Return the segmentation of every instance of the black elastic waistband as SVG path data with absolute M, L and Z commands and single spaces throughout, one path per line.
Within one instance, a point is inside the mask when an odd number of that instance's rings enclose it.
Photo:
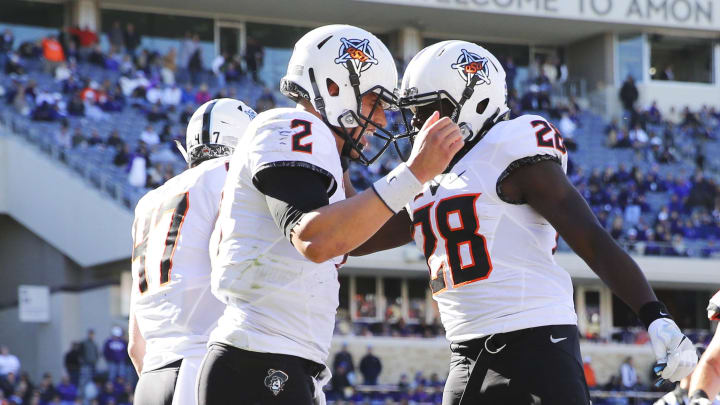
M 211 348 L 215 347 L 220 350 L 225 352 L 232 356 L 237 358 L 237 362 L 242 363 L 242 357 L 249 356 L 257 358 L 280 358 L 284 361 L 295 361 L 299 363 L 306 373 L 314 378 L 316 378 L 323 372 L 326 367 L 322 364 L 297 356 L 285 354 L 262 352 L 258 352 L 242 349 L 222 343 L 214 342 L 210 345 Z
M 175 361 L 158 368 L 152 371 L 162 370 L 165 369 L 180 368 L 180 367 L 182 363 L 183 359 L 180 359 Z
M 564 327 L 569 327 L 576 328 L 575 325 L 550 325 L 523 329 L 514 331 L 494 334 L 466 341 L 451 344 L 451 351 L 471 358 L 477 358 L 481 350 L 487 349 L 491 352 L 495 352 L 502 349 L 505 345 L 509 344 L 518 339 L 537 334 L 550 334 L 553 329 Z

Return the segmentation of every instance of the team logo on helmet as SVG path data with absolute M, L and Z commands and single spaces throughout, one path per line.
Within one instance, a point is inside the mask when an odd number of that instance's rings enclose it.
M 451 65 L 451 68 L 457 70 L 462 79 L 469 85 L 473 77 L 478 77 L 478 82 L 475 84 L 485 84 L 490 85 L 491 81 L 489 77 L 488 59 L 466 50 L 462 48 L 461 53 L 456 62 Z
M 368 69 L 373 65 L 378 65 L 378 60 L 374 58 L 374 53 L 367 39 L 352 39 L 340 38 L 341 44 L 338 57 L 334 61 L 335 63 L 345 65 L 347 61 L 351 61 L 355 69 L 356 73 L 360 76 L 362 72 Z
M 289 378 L 289 376 L 284 372 L 280 370 L 269 369 L 267 375 L 264 380 L 264 385 L 271 390 L 276 397 L 283 389 L 283 387 Z

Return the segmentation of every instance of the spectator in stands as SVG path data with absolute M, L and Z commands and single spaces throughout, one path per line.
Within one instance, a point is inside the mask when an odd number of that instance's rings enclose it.
M 67 375 L 64 375 L 59 383 L 55 389 L 60 398 L 61 401 L 66 402 L 73 402 L 77 397 L 77 388 L 70 379 Z
M 207 84 L 202 84 L 199 89 L 195 95 L 195 100 L 194 100 L 197 105 L 201 105 L 210 100 L 211 99 L 211 95 L 209 91 L 208 92 L 208 88 Z
M 0 391 L 2 391 L 5 397 L 10 397 L 15 391 L 17 387 L 18 383 L 16 374 L 12 373 L 9 373 L 0 379 Z
M 629 138 L 632 145 L 636 150 L 644 148 L 648 143 L 649 137 L 646 131 L 641 127 L 639 123 L 636 123 L 633 128 L 629 133 Z
M 619 96 L 623 106 L 624 110 L 629 111 L 634 111 L 634 106 L 639 96 L 637 88 L 635 85 L 635 81 L 632 75 L 628 75 L 620 91 Z
M 51 373 L 45 373 L 37 389 L 40 395 L 40 399 L 44 404 L 50 401 L 56 396 L 57 392 L 53 383 Z
M 258 75 L 258 70 L 262 67 L 264 58 L 264 51 L 262 47 L 255 38 L 251 37 L 247 37 L 247 43 L 244 57 L 248 71 L 251 75 L 252 78 L 255 83 L 260 83 Z
M 163 92 L 162 96 L 161 101 L 164 106 L 172 107 L 173 109 L 179 105 L 181 101 L 182 95 L 182 91 L 175 84 L 171 84 L 173 85 L 166 86 Z
M 103 353 L 108 369 L 108 377 L 112 382 L 118 377 L 126 378 L 126 367 L 125 360 L 127 356 L 127 343 L 123 336 L 123 332 L 122 328 L 118 326 L 114 326 L 111 331 L 111 335 L 104 344 Z
M 200 81 L 200 76 L 203 71 L 202 52 L 199 42 L 199 37 L 196 33 L 192 38 L 193 46 L 193 50 L 190 55 L 187 67 L 190 75 L 190 80 L 193 85 L 197 85 Z
M 72 385 L 78 386 L 79 382 L 80 371 L 81 365 L 81 350 L 79 342 L 73 342 L 69 351 L 65 354 L 64 359 L 64 364 L 67 374 Z
M 12 51 L 15 39 L 12 31 L 8 28 L 6 28 L 3 33 L 0 37 L 0 54 L 6 54 Z
M 332 388 L 331 392 L 338 396 L 338 398 L 347 398 L 346 391 L 347 388 L 352 386 L 348 378 L 348 371 L 345 369 L 344 364 L 341 363 L 334 367 L 332 373 L 331 384 Z
M 124 34 L 124 43 L 126 52 L 132 56 L 135 56 L 136 49 L 137 49 L 141 42 L 141 38 L 140 34 L 136 32 L 135 27 L 133 23 L 127 23 L 126 28 Z
M 10 52 L 5 59 L 4 64 L 4 70 L 5 74 L 10 75 L 25 75 L 25 69 L 19 56 L 16 52 Z
M 80 343 L 80 362 L 81 366 L 80 371 L 80 381 L 78 385 L 83 389 L 87 383 L 93 379 L 95 375 L 96 366 L 99 359 L 99 350 L 97 345 L 94 340 L 95 334 L 93 329 L 89 329 L 87 333 L 87 338 Z
M 120 51 L 124 50 L 124 34 L 120 22 L 116 20 L 113 22 L 112 26 L 108 32 L 107 37 L 108 35 L 108 41 L 112 47 Z
M 256 112 L 262 112 L 270 109 L 275 108 L 275 100 L 273 95 L 270 89 L 264 86 L 263 92 L 258 99 L 256 103 Z
M 215 58 L 212 63 L 211 69 L 216 79 L 217 86 L 221 88 L 226 86 L 225 68 L 228 57 L 227 51 L 223 53 L 219 53 Z
M 150 167 L 147 148 L 145 143 L 141 141 L 139 144 L 137 149 L 134 154 L 130 155 L 128 167 L 128 180 L 129 184 L 138 187 L 145 187 L 147 183 L 147 168 Z
M 379 358 L 375 356 L 372 352 L 372 346 L 368 346 L 366 355 L 361 359 L 359 366 L 360 371 L 363 376 L 363 383 L 366 385 L 376 385 L 378 377 L 382 370 L 382 364 Z
M 10 353 L 9 348 L 5 345 L 0 345 L 0 378 L 6 376 L 10 373 L 18 375 L 21 366 L 20 362 L 16 356 Z
M 348 372 L 354 372 L 354 364 L 353 359 L 351 354 L 348 350 L 347 351 L 348 347 L 347 343 L 342 343 L 341 350 L 337 352 L 334 358 L 333 363 L 333 368 L 337 368 L 337 365 L 344 364 Z
M 102 390 L 97 397 L 99 405 L 104 405 L 115 404 L 116 400 L 115 389 L 114 385 L 112 381 L 107 381 L 103 386 Z
M 583 367 L 585 379 L 587 384 L 588 388 L 593 389 L 597 387 L 597 383 L 594 370 L 591 364 L 591 356 L 583 356 Z
M 153 146 L 160 143 L 160 139 L 158 135 L 153 126 L 148 124 L 145 129 L 141 132 L 140 136 L 140 140 L 149 146 Z
M 234 57 L 225 63 L 224 68 L 224 75 L 226 82 L 236 82 L 240 80 L 243 72 L 242 71 L 241 64 L 237 57 Z
M 76 127 L 73 134 L 71 139 L 72 147 L 73 148 L 83 147 L 87 146 L 87 140 L 83 134 L 83 133 L 80 127 Z
M 61 62 L 65 60 L 65 56 L 61 45 L 56 36 L 48 36 L 42 40 L 42 50 L 45 62 L 45 73 L 53 74 L 55 69 Z
M 162 61 L 162 65 L 161 74 L 163 81 L 164 85 L 176 85 L 176 80 L 175 76 L 177 69 L 177 63 L 176 61 L 177 57 L 175 48 L 171 47 L 168 52 L 163 56 Z
M 628 356 L 621 365 L 620 370 L 621 381 L 622 389 L 627 390 L 632 390 L 636 389 L 638 384 L 638 380 L 637 373 L 633 365 L 632 357 Z
M 159 99 L 156 103 L 152 104 L 150 111 L 148 111 L 146 117 L 149 122 L 168 121 L 168 115 L 163 106 L 161 105 Z
M 113 164 L 118 167 L 125 167 L 129 164 L 131 156 L 129 150 L 129 146 L 123 143 L 119 147 L 113 159 Z
M 193 43 L 191 33 L 188 31 L 186 31 L 183 39 L 180 45 L 178 56 L 178 80 L 182 83 L 187 83 L 189 74 L 188 70 L 187 70 L 190 57 L 194 52 L 195 43 Z
M 659 80 L 674 81 L 675 79 L 672 63 L 668 65 L 666 65 L 662 72 L 661 72 L 659 76 Z

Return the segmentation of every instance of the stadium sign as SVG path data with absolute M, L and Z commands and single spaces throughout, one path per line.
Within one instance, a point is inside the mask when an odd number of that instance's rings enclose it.
M 709 30 L 720 31 L 720 10 L 715 10 L 720 3 L 715 0 L 359 0 L 369 2 L 470 11 L 576 20 L 598 21 L 611 23 Z

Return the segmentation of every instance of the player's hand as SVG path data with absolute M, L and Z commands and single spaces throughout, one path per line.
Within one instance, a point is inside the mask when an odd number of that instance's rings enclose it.
M 421 183 L 425 183 L 444 171 L 455 154 L 461 149 L 464 144 L 459 126 L 447 117 L 440 118 L 437 111 L 430 116 L 416 136 L 414 141 L 413 146 L 407 165 L 415 176 Z
M 720 320 L 720 291 L 710 299 L 709 304 L 707 308 L 708 314 L 708 319 L 712 321 L 713 320 Z
M 713 401 L 709 399 L 707 394 L 702 390 L 698 390 L 693 393 L 692 394 L 689 399 L 689 405 L 712 405 Z
M 649 325 L 648 332 L 650 337 L 651 343 L 657 362 L 654 368 L 655 374 L 660 378 L 656 383 L 658 386 L 666 380 L 673 382 L 677 382 L 691 373 L 698 361 L 697 353 L 693 344 L 681 331 L 673 320 L 666 318 L 658 318 Z

